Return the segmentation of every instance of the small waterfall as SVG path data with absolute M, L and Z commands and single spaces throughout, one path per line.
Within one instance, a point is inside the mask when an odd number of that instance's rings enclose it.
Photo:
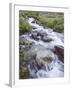
M 31 69 L 30 65 L 28 65 L 28 69 L 31 77 L 37 78 L 36 77 L 36 70 L 35 69 Z
M 45 68 L 47 72 L 49 71 L 49 67 L 48 64 L 45 64 Z
M 47 72 L 51 71 L 53 69 L 54 65 L 54 63 L 50 63 L 52 64 L 45 64 L 45 68 Z

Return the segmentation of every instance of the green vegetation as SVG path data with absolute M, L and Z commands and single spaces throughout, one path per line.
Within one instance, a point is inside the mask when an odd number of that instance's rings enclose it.
M 29 32 L 33 29 L 32 28 L 23 18 L 19 18 L 19 33 L 20 35 L 26 33 L 24 32 Z
M 56 12 L 39 12 L 37 11 L 35 12 L 35 11 L 21 11 L 19 12 L 19 16 L 24 18 L 32 17 L 35 18 L 38 22 L 40 22 L 40 24 L 44 25 L 45 26 L 53 29 L 54 31 L 56 31 L 56 32 L 63 32 L 64 31 L 64 14 L 63 13 L 56 13 Z M 20 26 L 22 27 L 20 27 L 22 33 L 24 33 L 25 31 L 27 31 L 27 30 L 31 30 L 32 28 L 30 28 L 30 25 L 28 23 L 25 24 L 25 23 L 22 22 L 22 23 L 20 22 L 21 25 Z M 22 23 L 24 23 L 22 24 Z M 21 28 L 22 28 L 22 29 Z
M 27 52 L 23 52 L 21 53 L 20 54 L 20 60 L 27 60 L 28 59 L 28 55 Z
M 28 17 L 32 17 L 36 19 L 38 19 L 39 13 L 40 12 L 35 11 L 37 12 L 33 11 L 22 11 L 22 9 L 19 13 L 19 17 L 23 17 L 24 18 Z
M 60 17 L 50 17 L 48 18 L 43 16 L 39 16 L 39 20 L 41 23 L 41 24 L 45 26 L 53 29 L 54 31 L 59 32 L 63 32 L 64 30 L 64 20 L 62 16 Z
M 28 79 L 29 77 L 29 73 L 27 68 L 26 67 L 22 67 L 21 69 L 20 67 L 20 73 L 19 78 L 22 79 Z
M 19 74 L 19 78 L 22 79 L 28 79 L 29 77 L 29 72 L 26 66 L 22 66 L 24 67 L 20 66 L 20 67 L 19 71 L 20 69 Z M 28 60 L 28 56 L 27 52 L 21 52 L 20 55 L 20 59 L 23 63 L 25 60 Z

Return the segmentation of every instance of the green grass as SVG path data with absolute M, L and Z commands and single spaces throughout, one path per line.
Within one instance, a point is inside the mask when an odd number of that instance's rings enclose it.
M 37 20 L 43 25 L 47 27 L 52 28 L 54 31 L 59 32 L 64 32 L 64 14 L 62 13 L 48 12 L 39 12 L 35 11 L 37 12 L 33 11 L 20 11 L 19 16 L 20 17 L 26 18 L 29 17 L 35 18 Z M 28 30 L 29 32 L 32 28 L 28 23 L 22 20 L 20 20 L 20 32 L 21 34 L 27 31 Z
M 48 18 L 40 16 L 39 19 L 39 20 L 41 23 L 41 24 L 46 26 L 49 27 L 53 28 L 54 24 L 53 21 L 54 23 L 54 19 L 50 18 Z
M 39 16 L 39 20 L 41 23 L 41 24 L 45 26 L 53 29 L 54 31 L 59 32 L 63 32 L 64 30 L 64 21 L 63 17 L 59 17 L 53 18 L 50 17 L 50 18 L 42 16 Z
M 64 32 L 64 26 L 61 24 L 56 24 L 53 29 L 55 29 L 53 30 L 60 33 Z
M 37 12 L 31 11 L 24 11 L 20 10 L 19 15 L 19 17 L 24 17 L 24 18 L 28 17 L 32 17 L 36 19 L 38 18 L 39 14 L 39 12 L 35 11 Z
M 19 18 L 19 34 L 21 35 L 25 33 L 26 32 L 30 32 L 32 30 L 32 26 L 28 25 L 30 24 L 28 23 L 24 20 L 21 18 Z

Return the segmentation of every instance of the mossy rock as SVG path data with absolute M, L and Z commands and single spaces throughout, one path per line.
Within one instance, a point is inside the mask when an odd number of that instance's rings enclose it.
M 28 60 L 28 56 L 27 52 L 24 52 L 20 53 L 20 60 Z
M 20 68 L 19 78 L 22 79 L 28 79 L 29 77 L 29 73 L 27 68 L 25 67 L 21 67 L 23 68 Z
M 20 35 L 19 41 L 19 45 L 32 45 L 33 43 L 33 42 L 27 39 L 25 38 L 27 37 L 21 36 Z

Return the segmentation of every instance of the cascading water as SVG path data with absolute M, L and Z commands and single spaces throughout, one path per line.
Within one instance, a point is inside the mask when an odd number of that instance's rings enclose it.
M 43 78 L 46 77 L 46 78 L 49 77 L 63 77 L 64 75 L 64 63 L 60 61 L 58 57 L 55 53 L 51 51 L 54 47 L 54 46 L 58 46 L 59 45 L 63 47 L 64 47 L 63 38 L 64 38 L 63 34 L 54 32 L 53 30 L 49 28 L 47 29 L 46 29 L 42 26 L 36 23 L 34 18 L 29 18 L 27 21 L 30 25 L 34 27 L 34 28 L 31 33 L 20 36 L 21 37 L 23 37 L 32 42 L 34 42 L 34 46 L 30 47 L 32 48 L 31 51 L 32 53 L 32 49 L 35 54 L 35 51 L 38 55 L 38 59 L 39 58 L 39 54 L 40 52 L 39 50 L 42 46 L 42 49 L 45 48 L 44 51 L 43 49 L 41 54 L 43 59 L 45 57 L 46 59 L 46 56 L 43 57 L 44 53 L 48 52 L 47 51 L 51 53 L 50 54 L 49 56 L 52 58 L 52 62 L 44 61 L 36 61 L 37 63 L 36 65 L 34 61 L 35 67 L 34 65 L 32 69 L 30 65 L 28 65 L 28 69 L 31 77 Z M 44 65 L 39 65 L 42 63 Z M 51 56 L 54 55 L 53 57 Z M 48 54 L 50 53 L 46 53 Z

